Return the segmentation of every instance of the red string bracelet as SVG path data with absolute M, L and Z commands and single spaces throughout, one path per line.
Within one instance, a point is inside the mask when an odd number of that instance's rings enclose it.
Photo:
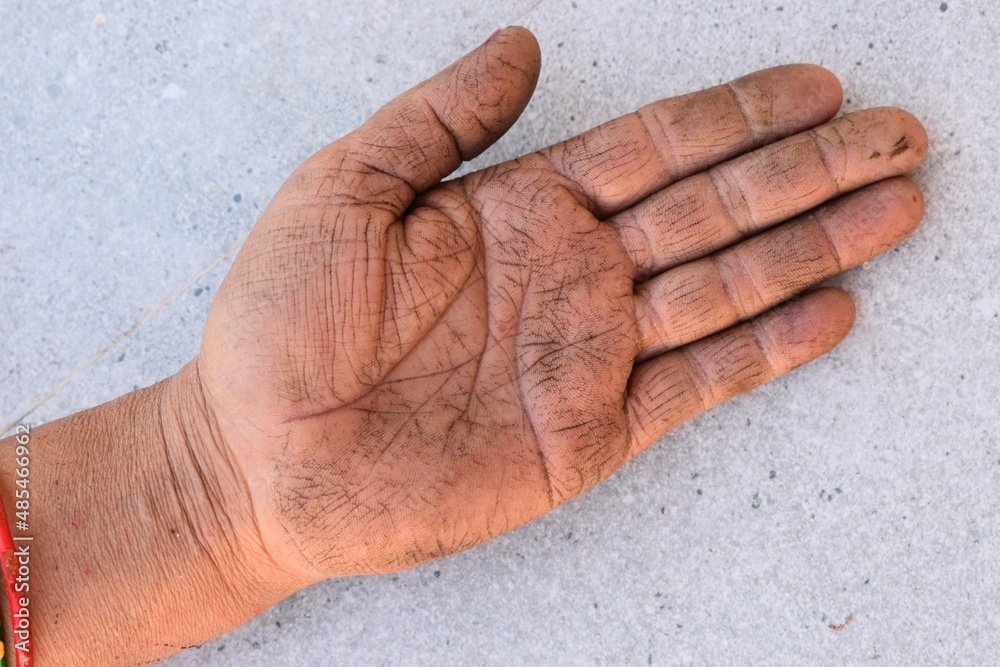
M 15 546 L 2 499 L 0 497 L 0 564 L 2 568 L 11 615 L 11 625 L 15 634 L 10 639 L 9 645 L 16 659 L 16 667 L 30 667 L 33 663 L 31 649 L 31 641 L 30 634 L 25 633 L 25 639 L 21 642 L 16 641 L 18 619 L 27 619 L 28 610 L 21 604 L 22 597 L 15 589 L 15 581 L 18 570 L 18 560 Z M 0 659 L 0 664 L 7 664 L 6 655 Z

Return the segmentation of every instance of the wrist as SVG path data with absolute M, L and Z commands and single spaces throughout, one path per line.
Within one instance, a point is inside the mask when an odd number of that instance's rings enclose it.
M 213 431 L 211 415 L 206 413 L 194 362 L 169 379 L 72 416 L 31 429 L 31 617 L 33 648 L 38 664 L 134 664 L 160 659 L 188 646 L 199 644 L 234 628 L 301 587 L 271 561 L 260 547 L 246 494 L 241 494 L 238 474 Z M 9 511 L 14 500 L 13 466 L 14 438 L 0 442 L 0 494 Z
M 227 442 L 201 381 L 197 358 L 166 381 L 157 406 L 165 466 L 164 474 L 172 490 L 177 510 L 170 518 L 164 518 L 163 525 L 179 539 L 185 540 L 197 550 L 200 560 L 226 590 L 227 604 L 233 605 L 232 614 L 241 623 L 303 587 L 308 583 L 288 573 L 283 564 L 273 557 L 262 539 L 258 516 L 243 465 Z
M 242 469 L 220 432 L 217 420 L 202 388 L 197 358 L 166 381 L 156 403 L 157 419 L 165 466 L 164 475 L 170 486 L 177 511 L 168 521 L 167 530 L 184 534 L 215 568 L 223 579 L 237 583 L 262 567 L 278 569 L 261 547 L 251 498 Z

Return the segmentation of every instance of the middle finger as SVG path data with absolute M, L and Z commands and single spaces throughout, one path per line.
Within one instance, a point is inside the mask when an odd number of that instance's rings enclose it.
M 622 245 L 634 264 L 637 281 L 682 263 L 707 255 L 736 241 L 813 208 L 835 196 L 876 181 L 912 171 L 925 159 L 928 138 L 921 124 L 910 113 L 894 108 L 879 108 L 852 113 L 724 163 L 673 184 L 606 220 L 617 229 Z
M 810 213 L 707 257 L 667 271 L 639 285 L 636 294 L 636 308 L 640 345 L 639 359 L 643 360 L 724 329 L 740 321 L 750 319 L 801 291 L 867 260 L 899 243 L 915 229 L 923 213 L 923 198 L 920 189 L 908 178 L 893 178 L 870 186 Z

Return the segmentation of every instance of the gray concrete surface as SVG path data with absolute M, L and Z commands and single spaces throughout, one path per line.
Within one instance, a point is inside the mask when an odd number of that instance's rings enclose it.
M 847 110 L 886 104 L 903 106 L 924 120 L 931 137 L 930 157 L 918 177 L 929 198 L 925 223 L 901 248 L 836 281 L 857 297 L 857 328 L 832 355 L 685 424 L 592 493 L 522 529 L 469 552 L 396 576 L 335 580 L 305 590 L 228 635 L 169 659 L 164 665 L 655 664 L 997 664 L 1000 660 L 999 374 L 1000 338 L 1000 224 L 997 165 L 1000 107 L 996 78 L 1000 25 L 996 2 L 774 0 L 725 3 L 571 0 L 485 4 L 464 0 L 397 6 L 389 2 L 69 2 L 0 2 L 0 425 L 25 417 L 34 424 L 98 403 L 171 373 L 196 353 L 204 315 L 229 262 L 227 254 L 292 168 L 312 151 L 356 126 L 387 100 L 482 41 L 501 23 L 519 22 L 537 32 L 545 60 L 537 95 L 514 130 L 475 164 L 504 159 L 576 133 L 656 98 L 704 87 L 761 67 L 797 61 L 822 63 L 843 78 Z

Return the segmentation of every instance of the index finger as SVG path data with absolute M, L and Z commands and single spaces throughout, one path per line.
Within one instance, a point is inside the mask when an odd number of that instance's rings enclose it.
M 538 151 L 557 171 L 575 184 L 596 215 L 602 218 L 616 213 L 677 180 L 772 141 L 824 123 L 835 115 L 841 104 L 842 88 L 834 74 L 819 66 L 801 64 L 782 66 L 760 71 L 703 91 L 658 101 L 571 138 Z

